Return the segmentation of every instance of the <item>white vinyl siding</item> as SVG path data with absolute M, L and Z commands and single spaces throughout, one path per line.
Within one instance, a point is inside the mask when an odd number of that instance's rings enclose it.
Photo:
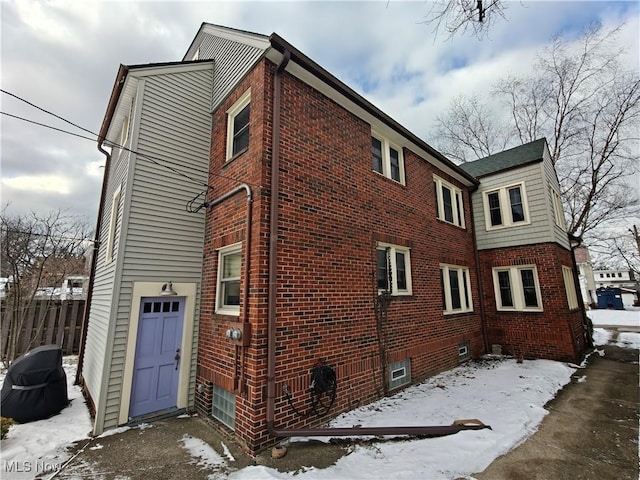
M 478 250 L 518 246 L 539 243 L 555 242 L 568 249 L 568 242 L 566 233 L 556 226 L 554 220 L 552 203 L 545 170 L 546 160 L 545 161 L 531 164 L 486 176 L 480 179 L 481 183 L 477 191 L 472 194 L 472 202 Z M 507 186 L 523 184 L 526 192 L 526 204 L 528 215 L 528 222 L 516 223 L 508 228 L 492 228 L 486 215 L 485 202 L 485 193 L 497 191 Z
M 119 225 L 119 244 L 113 262 L 105 264 L 105 252 L 100 252 L 87 338 L 85 369 L 92 385 L 103 381 L 106 391 L 94 388 L 90 390 L 96 404 L 96 430 L 115 427 L 118 423 L 132 296 L 133 282 L 187 282 L 200 284 L 204 234 L 204 215 L 186 213 L 185 206 L 207 183 L 211 125 L 210 104 L 213 85 L 213 64 L 203 63 L 164 69 L 160 72 L 130 70 L 122 100 L 136 98 L 135 118 L 132 123 L 128 141 L 136 153 L 122 152 L 128 160 L 128 169 L 109 181 L 122 185 L 123 208 Z M 191 368 L 188 403 L 192 403 L 195 386 L 195 368 Z M 194 335 L 189 362 L 195 366 L 197 351 L 197 339 Z M 199 291 L 195 300 L 195 331 L 198 325 Z M 188 175 L 193 181 L 161 166 L 167 165 Z M 103 231 L 109 224 L 109 217 L 103 220 Z M 107 202 L 112 198 L 113 192 L 107 192 Z
M 573 271 L 570 267 L 562 265 L 562 271 L 568 304 L 569 310 L 574 310 L 579 308 L 579 304 L 577 294 L 574 278 Z
M 210 59 L 215 59 L 214 88 L 211 100 L 210 111 L 214 111 L 231 92 L 238 82 L 254 65 L 262 56 L 265 50 L 269 45 L 268 40 L 264 39 L 264 47 L 257 46 L 261 41 L 255 42 L 251 45 L 242 43 L 244 35 L 239 35 L 238 41 L 210 34 L 202 31 L 195 40 L 199 60 Z M 206 30 L 216 31 L 215 27 L 211 28 L 207 27 Z M 220 29 L 224 36 L 226 29 Z

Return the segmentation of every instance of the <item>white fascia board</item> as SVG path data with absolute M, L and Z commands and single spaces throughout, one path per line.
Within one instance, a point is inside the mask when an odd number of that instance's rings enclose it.
M 192 63 L 177 63 L 174 65 L 155 65 L 151 64 L 147 66 L 130 66 L 129 71 L 124 81 L 124 85 L 106 136 L 107 147 L 109 142 L 117 142 L 119 137 L 122 123 L 124 119 L 129 113 L 131 103 L 136 94 L 138 86 L 139 80 L 149 76 L 155 76 L 195 71 L 213 70 L 214 61 Z
M 289 61 L 285 71 L 295 76 L 363 120 L 371 125 L 372 129 L 400 147 L 404 147 L 410 150 L 420 157 L 457 180 L 466 186 L 474 186 L 472 182 L 446 164 L 434 157 L 421 147 L 402 135 L 375 116 L 371 114 L 341 94 L 307 70 L 293 61 Z M 280 52 L 272 48 L 267 52 L 266 57 L 277 65 L 279 64 L 283 56 Z
M 210 24 L 204 24 L 198 34 L 202 32 L 210 35 L 219 37 L 265 50 L 271 46 L 268 37 L 261 35 L 243 31 L 230 29 Z

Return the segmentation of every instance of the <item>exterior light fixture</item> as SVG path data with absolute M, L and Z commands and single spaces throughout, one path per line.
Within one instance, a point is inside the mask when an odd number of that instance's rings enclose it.
M 177 292 L 173 290 L 172 282 L 170 280 L 169 282 L 165 284 L 162 286 L 160 295 L 163 296 L 173 296 L 177 295 Z

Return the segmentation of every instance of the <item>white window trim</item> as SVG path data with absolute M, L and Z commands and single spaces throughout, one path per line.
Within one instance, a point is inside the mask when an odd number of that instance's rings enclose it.
M 105 261 L 107 264 L 114 260 L 114 253 L 115 236 L 117 225 L 118 215 L 121 198 L 121 185 L 119 185 L 112 197 L 110 219 L 105 257 Z
M 562 265 L 562 270 L 564 281 L 568 304 L 569 310 L 575 310 L 579 308 L 579 304 L 578 300 L 576 287 L 573 274 L 573 271 L 571 267 Z
M 564 215 L 564 211 L 560 195 L 555 189 L 552 189 L 552 199 L 554 214 L 554 219 L 556 224 L 564 231 L 566 231 L 566 220 Z
M 224 315 L 239 316 L 240 314 L 240 305 L 236 306 L 227 306 L 223 305 L 222 291 L 221 284 L 224 263 L 223 258 L 228 255 L 242 253 L 242 243 L 237 243 L 232 245 L 226 246 L 218 249 L 218 268 L 216 286 L 216 306 L 215 313 Z
M 525 182 L 518 182 L 516 183 L 489 190 L 483 192 L 483 204 L 485 220 L 485 226 L 487 231 L 496 230 L 518 226 L 528 225 L 531 223 L 525 186 Z M 512 218 L 511 205 L 510 199 L 508 194 L 509 188 L 520 187 L 524 217 L 524 221 L 517 222 L 513 222 Z M 500 209 L 503 224 L 492 226 L 491 221 L 488 196 L 496 191 L 499 195 Z
M 392 273 L 391 291 L 391 295 L 396 296 L 407 296 L 412 295 L 411 261 L 410 258 L 410 248 L 379 242 L 377 245 L 376 251 L 389 249 L 389 260 Z M 396 252 L 405 254 L 406 263 L 405 264 L 405 272 L 407 288 L 408 289 L 398 290 L 396 276 L 397 269 L 396 258 Z M 378 293 L 381 294 L 386 290 L 383 289 L 378 289 Z
M 374 172 L 400 184 L 406 185 L 404 161 L 403 148 L 391 142 L 383 136 L 372 130 L 371 136 L 375 138 L 381 142 L 382 164 L 383 171 L 382 173 L 372 170 Z M 399 181 L 392 178 L 391 171 L 390 148 L 392 148 L 398 152 L 399 158 L 400 180 Z
M 464 198 L 462 190 L 454 185 L 435 175 L 434 176 L 434 182 L 436 186 L 437 204 L 437 210 L 436 215 L 438 219 L 452 225 L 462 228 L 466 228 L 464 206 Z M 442 189 L 443 185 L 452 191 L 452 200 L 453 222 L 451 222 L 445 219 L 444 203 Z M 458 212 L 458 207 L 460 207 L 462 211 Z M 457 223 L 459 218 L 461 223 Z M 456 200 L 457 198 L 459 201 L 459 205 Z
M 445 294 L 445 310 L 443 311 L 444 315 L 472 312 L 474 311 L 473 306 L 473 300 L 471 290 L 469 267 L 446 264 L 440 264 L 440 267 Z M 451 288 L 449 280 L 449 271 L 457 271 L 458 282 L 461 289 L 461 308 L 455 309 L 453 308 L 452 303 Z M 464 298 L 465 292 L 462 285 L 466 285 L 466 293 L 468 294 L 468 298 Z M 463 273 L 466 273 L 466 282 Z M 470 305 L 467 307 L 467 303 Z
M 233 125 L 235 116 L 239 113 L 250 103 L 251 97 L 251 90 L 250 88 L 226 111 L 227 117 L 227 135 L 226 156 L 226 160 L 228 161 L 233 158 L 233 142 L 234 136 Z
M 496 306 L 498 311 L 525 311 L 538 312 L 543 311 L 542 298 L 540 290 L 540 286 L 536 265 L 518 265 L 516 266 L 494 267 L 492 271 L 493 277 Z M 520 270 L 532 270 L 534 275 L 534 280 L 539 307 L 531 307 L 525 306 L 524 291 L 520 274 Z M 502 306 L 498 273 L 500 271 L 508 271 L 510 282 L 512 298 L 514 305 L 513 307 L 508 307 Z

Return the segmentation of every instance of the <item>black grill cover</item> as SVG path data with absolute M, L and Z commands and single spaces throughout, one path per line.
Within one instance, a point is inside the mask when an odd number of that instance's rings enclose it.
M 68 405 L 67 384 L 66 374 L 62 366 L 62 349 L 56 345 L 45 345 L 33 349 L 21 356 L 12 363 L 8 370 L 2 386 L 0 412 L 2 416 L 10 418 L 19 423 L 25 423 L 46 418 L 58 413 Z

